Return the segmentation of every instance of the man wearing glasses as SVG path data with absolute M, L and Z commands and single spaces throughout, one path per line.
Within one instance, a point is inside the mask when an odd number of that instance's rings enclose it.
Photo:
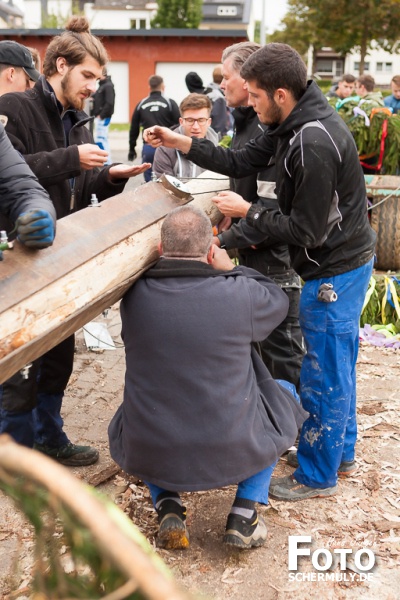
M 211 123 L 211 116 L 212 104 L 210 100 L 206 95 L 195 93 L 190 93 L 180 104 L 180 113 L 179 126 L 174 129 L 178 133 L 185 135 L 189 137 L 205 138 L 218 145 L 218 134 L 210 127 Z M 188 179 L 197 177 L 205 170 L 187 159 L 186 156 L 179 151 L 172 148 L 158 147 L 155 153 L 153 165 L 153 172 L 158 176 L 165 174 L 171 175 L 180 179 Z

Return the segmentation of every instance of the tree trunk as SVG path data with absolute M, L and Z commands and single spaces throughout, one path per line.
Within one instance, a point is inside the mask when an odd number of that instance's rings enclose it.
M 186 185 L 194 196 L 179 197 L 159 182 L 150 182 L 130 192 L 126 192 L 104 201 L 97 207 L 89 207 L 58 221 L 56 238 L 52 247 L 35 252 L 15 242 L 14 250 L 4 252 L 0 301 L 0 383 L 70 335 L 121 298 L 134 281 L 158 258 L 157 248 L 162 221 L 170 210 L 189 201 L 204 209 L 214 223 L 220 219 L 220 214 L 210 200 L 217 191 L 229 189 L 228 178 L 207 171 Z

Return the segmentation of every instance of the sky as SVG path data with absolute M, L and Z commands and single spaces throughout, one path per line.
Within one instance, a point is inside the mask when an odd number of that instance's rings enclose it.
M 265 14 L 266 16 L 266 32 L 271 33 L 277 29 L 281 20 L 287 11 L 287 4 L 286 0 L 253 0 L 253 6 L 254 16 L 256 20 L 261 20 L 262 14 L 262 5 L 264 1 L 266 8 Z

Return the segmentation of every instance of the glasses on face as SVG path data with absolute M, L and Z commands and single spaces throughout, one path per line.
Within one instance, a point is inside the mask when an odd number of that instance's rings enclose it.
M 204 117 L 196 119 L 191 117 L 187 118 L 183 118 L 185 117 L 181 118 L 189 125 L 193 125 L 196 121 L 199 125 L 204 125 L 208 120 L 209 119 Z

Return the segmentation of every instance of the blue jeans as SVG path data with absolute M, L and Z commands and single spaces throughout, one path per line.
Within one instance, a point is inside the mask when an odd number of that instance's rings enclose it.
M 241 482 L 238 485 L 236 496 L 242 498 L 255 501 L 261 504 L 268 504 L 268 495 L 271 477 L 276 464 L 275 462 L 261 471 Z M 154 484 L 147 482 L 144 483 L 149 487 L 154 507 L 156 504 L 156 500 L 159 495 L 160 494 L 168 491 Z M 277 379 L 276 381 L 291 392 L 298 402 L 300 400 L 295 385 L 287 381 Z
M 61 416 L 61 409 L 64 393 L 54 394 L 39 392 L 37 395 L 37 404 L 33 411 L 34 433 L 34 441 L 39 444 L 57 448 L 69 443 L 69 439 L 63 430 L 63 420 Z
M 109 126 L 111 118 L 101 119 L 96 117 L 95 122 L 95 143 L 103 150 L 108 151 L 108 157 L 106 165 L 112 165 L 110 147 L 108 138 Z
M 365 265 L 349 272 L 334 276 L 306 282 L 302 290 L 300 305 L 300 323 L 306 347 L 306 354 L 303 360 L 300 378 L 300 394 L 302 405 L 309 415 L 302 427 L 298 449 L 299 468 L 293 473 L 296 480 L 310 487 L 325 488 L 334 486 L 337 481 L 337 471 L 341 461 L 354 461 L 355 447 L 357 435 L 356 410 L 356 365 L 359 343 L 359 319 L 373 266 L 373 259 Z M 337 302 L 324 302 L 317 299 L 318 289 L 322 283 L 331 283 L 337 295 Z
M 264 504 L 268 504 L 268 493 L 272 474 L 276 464 L 276 462 L 258 473 L 239 483 L 237 489 L 236 496 L 242 498 Z M 145 482 L 150 491 L 153 504 L 155 507 L 157 498 L 161 493 L 168 491 L 154 484 L 147 482 Z
M 63 420 L 60 413 L 63 398 L 64 394 L 48 394 L 40 392 L 37 395 L 37 406 L 31 410 L 20 412 L 14 412 L 4 409 L 2 405 L 2 394 L 3 386 L 0 386 L 0 433 L 7 433 L 19 444 L 32 448 L 34 443 L 42 444 L 54 447 L 59 447 L 69 442 L 69 440 L 63 430 Z
M 154 156 L 156 148 L 153 148 L 151 145 L 143 143 L 142 154 L 142 159 L 143 163 L 149 163 L 153 164 L 154 160 Z M 151 181 L 152 171 L 151 167 L 144 172 L 144 178 L 146 182 L 147 182 Z

